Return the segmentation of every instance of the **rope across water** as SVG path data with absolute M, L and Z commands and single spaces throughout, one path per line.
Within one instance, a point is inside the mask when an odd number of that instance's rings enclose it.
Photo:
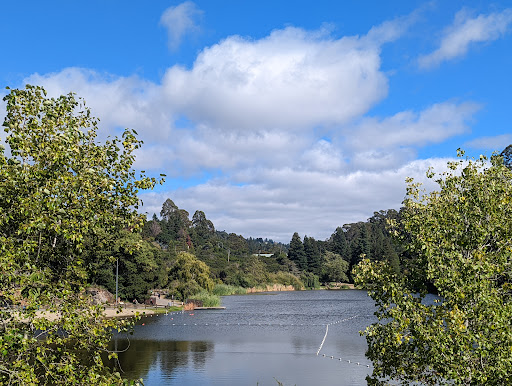
M 256 326 L 278 326 L 282 327 L 297 326 L 325 326 L 326 330 L 324 336 L 316 353 L 318 357 L 322 349 L 327 338 L 329 330 L 329 326 L 333 326 L 359 317 L 364 317 L 368 315 L 355 315 L 350 317 L 332 322 L 330 323 L 314 324 L 284 323 L 253 323 L 249 322 L 245 323 L 172 323 L 171 326 Z M 367 363 L 363 363 L 349 359 L 344 359 L 338 356 L 322 354 L 322 358 L 335 359 L 352 365 L 371 367 L 371 364 Z M 178 312 L 173 312 L 162 314 L 158 314 L 140 315 L 147 318 L 150 317 L 181 315 L 187 315 L 183 310 Z

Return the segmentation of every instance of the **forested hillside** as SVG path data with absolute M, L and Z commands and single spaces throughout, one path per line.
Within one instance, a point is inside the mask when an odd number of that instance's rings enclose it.
M 119 265 L 119 293 L 122 298 L 142 301 L 149 296 L 149 290 L 153 288 L 167 289 L 177 298 L 187 297 L 203 290 L 210 290 L 216 283 L 246 288 L 276 284 L 297 288 L 317 288 L 324 283 L 352 283 L 351 269 L 364 255 L 372 260 L 388 260 L 396 271 L 400 270 L 398 254 L 400 249 L 392 240 L 386 228 L 386 219 L 398 219 L 399 213 L 393 210 L 375 212 L 368 221 L 339 226 L 327 240 L 319 240 L 294 233 L 288 245 L 268 239 L 254 238 L 216 230 L 214 225 L 201 210 L 197 210 L 192 216 L 185 210 L 178 207 L 170 198 L 163 203 L 160 214 L 145 222 L 142 234 L 124 233 L 96 235 L 88 240 L 89 271 L 92 284 L 102 285 L 111 291 L 115 291 L 115 273 L 117 261 Z

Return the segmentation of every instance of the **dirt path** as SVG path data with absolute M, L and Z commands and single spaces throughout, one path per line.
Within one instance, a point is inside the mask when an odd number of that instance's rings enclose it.
M 137 312 L 141 315 L 148 315 L 155 314 L 157 310 L 150 308 L 135 308 L 129 307 L 131 308 L 122 308 L 120 312 L 118 308 L 106 308 L 104 312 L 105 317 L 109 318 L 118 317 L 130 317 L 134 316 Z M 58 314 L 53 312 L 41 311 L 36 312 L 37 317 L 45 318 L 51 321 L 58 319 Z

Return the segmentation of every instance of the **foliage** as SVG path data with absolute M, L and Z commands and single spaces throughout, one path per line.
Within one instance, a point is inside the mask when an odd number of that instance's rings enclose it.
M 290 247 L 288 253 L 288 259 L 295 263 L 299 269 L 304 270 L 307 268 L 307 258 L 306 254 L 304 250 L 304 246 L 301 239 L 297 232 L 295 232 L 292 237 L 290 244 Z
M 320 288 L 320 284 L 318 276 L 310 272 L 304 272 L 301 276 L 301 280 L 306 288 L 307 289 L 316 289 Z
M 139 189 L 152 188 L 156 181 L 142 175 L 137 179 L 133 170 L 134 152 L 141 144 L 134 131 L 126 130 L 121 139 L 114 138 L 102 144 L 96 143 L 97 120 L 93 118 L 83 102 L 70 94 L 56 98 L 47 98 L 43 88 L 28 86 L 24 89 L 11 91 L 5 98 L 7 113 L 4 124 L 10 156 L 0 149 L 0 279 L 1 297 L 14 307 L 0 310 L 0 384 L 117 384 L 122 382 L 120 375 L 109 373 L 103 365 L 99 354 L 107 348 L 112 327 L 123 329 L 126 322 L 102 319 L 102 307 L 90 305 L 84 293 L 87 276 L 83 252 L 84 240 L 89 236 L 102 231 L 114 232 L 122 229 L 138 230 L 142 224 L 142 219 L 136 212 L 139 202 L 137 195 Z
M 169 280 L 173 289 L 180 299 L 184 300 L 203 289 L 209 291 L 213 289 L 214 283 L 210 276 L 210 271 L 208 266 L 203 262 L 197 259 L 193 254 L 186 252 L 180 252 L 177 257 L 177 260 L 171 268 L 169 274 Z
M 327 251 L 324 256 L 325 261 L 322 267 L 322 273 L 321 278 L 323 282 L 348 282 L 348 275 L 349 263 L 345 260 L 339 255 L 329 251 Z
M 307 264 L 307 270 L 315 274 L 320 274 L 320 268 L 322 260 L 322 257 L 318 247 L 318 244 L 314 238 L 305 236 L 303 244 L 304 252 L 306 256 Z
M 220 298 L 220 296 L 209 292 L 205 290 L 202 290 L 198 292 L 191 295 L 190 298 L 192 299 L 201 301 L 204 307 L 219 307 L 221 303 Z
M 504 165 L 510 170 L 512 170 L 512 144 L 510 144 L 502 151 L 500 155 L 503 159 Z
M 376 314 L 381 322 L 372 325 L 364 331 L 369 346 L 367 356 L 374 362 L 374 371 L 368 382 L 378 384 L 388 378 L 406 384 L 417 382 L 428 384 L 510 384 L 512 380 L 512 304 L 511 300 L 512 258 L 512 173 L 504 166 L 501 157 L 493 157 L 490 161 L 483 157 L 478 160 L 463 160 L 448 163 L 449 170 L 436 179 L 440 190 L 428 194 L 422 193 L 419 185 L 409 180 L 401 224 L 394 223 L 394 228 L 406 245 L 409 256 L 413 255 L 401 276 L 385 262 L 371 262 L 366 258 L 357 268 L 357 283 L 365 285 L 378 307 Z M 423 278 L 432 281 L 439 294 L 438 298 L 429 300 Z M 434 178 L 434 173 L 428 171 L 428 178 Z
M 351 258 L 350 246 L 346 239 L 345 235 L 345 231 L 341 227 L 337 227 L 334 233 L 332 234 L 330 242 L 330 247 L 332 252 L 339 255 L 344 259 L 349 262 Z
M 304 283 L 296 276 L 288 272 L 280 271 L 276 273 L 269 273 L 269 283 L 273 283 L 280 284 L 287 286 L 292 286 L 296 290 L 300 290 L 304 289 Z
M 235 286 L 223 284 L 216 284 L 212 292 L 215 295 L 221 296 L 236 295 L 240 295 L 247 294 L 247 289 L 243 287 L 239 286 Z
M 150 290 L 154 288 L 164 288 L 167 284 L 167 268 L 164 262 L 165 257 L 162 249 L 143 239 L 140 234 L 122 230 L 112 234 L 103 232 L 92 237 L 87 237 L 84 246 L 84 258 L 88 272 L 89 281 L 93 284 L 103 286 L 108 289 L 111 293 L 115 293 L 116 271 L 116 266 L 118 262 L 118 276 L 119 298 L 131 300 L 136 299 L 141 303 L 150 296 Z

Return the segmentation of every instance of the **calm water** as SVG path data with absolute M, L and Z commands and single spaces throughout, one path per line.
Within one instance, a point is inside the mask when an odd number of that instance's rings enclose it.
M 372 300 L 363 291 L 347 290 L 343 291 L 311 291 L 289 292 L 224 297 L 222 302 L 226 310 L 202 310 L 143 318 L 135 328 L 135 335 L 129 336 L 129 349 L 119 355 L 121 368 L 127 378 L 143 378 L 146 385 L 277 385 L 277 380 L 286 385 L 364 385 L 366 375 L 372 370 L 365 365 L 369 363 L 365 357 L 366 341 L 358 332 L 374 321 Z M 118 350 L 125 349 L 128 345 L 126 336 L 117 336 Z M 320 355 L 316 355 L 326 332 L 326 324 L 330 324 Z

